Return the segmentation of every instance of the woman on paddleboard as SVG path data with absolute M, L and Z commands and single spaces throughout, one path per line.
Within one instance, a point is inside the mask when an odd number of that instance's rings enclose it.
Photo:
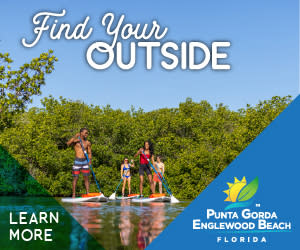
M 145 141 L 144 143 L 144 147 L 139 149 L 135 155 L 133 156 L 136 157 L 139 155 L 140 159 L 139 175 L 140 179 L 140 186 L 139 184 L 140 192 L 140 197 L 143 197 L 143 189 L 144 175 L 145 171 L 148 178 L 150 184 L 151 192 L 154 193 L 154 186 L 152 178 L 151 168 L 149 163 L 150 159 L 152 163 L 154 166 L 154 151 L 152 145 L 149 141 Z
M 129 162 L 128 158 L 125 158 L 122 165 L 121 166 L 121 178 L 123 178 L 122 196 L 123 197 L 124 197 L 126 182 L 127 180 L 128 184 L 128 186 L 129 196 L 131 193 L 131 187 L 130 183 L 131 179 L 130 170 L 131 167 L 134 167 L 134 162 L 135 161 L 131 160 L 131 164 L 129 164 Z
M 159 156 L 157 156 L 157 159 L 154 166 L 155 166 L 155 168 L 158 174 L 154 173 L 153 182 L 154 180 L 154 191 L 156 188 L 156 184 L 159 183 L 159 193 L 162 194 L 162 180 L 161 182 L 162 176 L 164 176 L 165 167 L 163 162 L 161 161 L 161 157 Z

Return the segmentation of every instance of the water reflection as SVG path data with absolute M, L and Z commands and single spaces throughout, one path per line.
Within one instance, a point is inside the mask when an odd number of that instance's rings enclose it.
M 152 203 L 150 205 L 152 213 L 152 217 L 154 218 L 151 226 L 152 234 L 152 240 L 154 240 L 163 230 L 165 226 L 164 221 L 165 223 L 165 203 Z
M 161 203 L 138 204 L 133 203 L 129 200 L 122 200 L 124 201 L 119 201 L 103 203 L 98 203 L 62 204 L 71 214 L 87 231 L 91 235 L 106 249 L 116 249 L 120 248 L 125 249 L 145 249 L 164 229 L 184 208 L 188 203 L 171 204 Z M 79 243 L 84 247 L 84 238 L 86 236 L 82 233 L 79 235 L 74 226 L 70 237 L 74 245 Z
M 85 249 L 87 249 L 88 236 L 89 236 L 87 231 L 83 229 L 80 225 L 73 220 L 72 223 L 72 228 L 70 236 L 70 250 Z
M 149 209 L 143 209 L 143 204 L 140 205 L 142 212 L 141 218 L 138 225 L 137 242 L 137 246 L 139 249 L 143 249 L 147 247 L 159 234 L 163 230 L 164 226 L 165 216 L 165 204 L 163 203 L 152 203 L 150 204 L 151 205 L 144 207 Z
M 68 207 L 68 210 L 72 215 L 81 225 L 81 226 L 85 228 L 88 233 L 92 234 L 96 234 L 101 232 L 102 219 L 99 216 L 98 210 L 101 206 L 102 204 L 101 203 L 91 202 L 86 202 L 79 205 L 77 204 L 72 204 L 70 205 L 72 206 Z M 98 209 L 93 209 L 93 208 L 97 208 Z
M 82 249 L 87 249 L 87 245 L 89 238 L 89 233 L 92 235 L 100 232 L 101 220 L 97 218 L 97 214 L 96 210 L 89 209 L 90 208 L 97 208 L 101 207 L 101 203 L 97 203 L 87 202 L 79 206 L 75 204 L 71 204 L 68 210 L 77 221 L 79 224 L 72 220 L 72 230 L 70 236 L 70 249 L 73 250 Z M 89 208 L 85 209 L 83 213 L 84 206 L 85 207 Z
M 127 206 L 130 206 L 130 201 L 128 200 L 122 200 L 121 203 L 120 222 L 119 226 L 120 232 L 120 236 L 121 244 L 124 246 L 129 246 L 130 244 L 130 240 L 132 233 L 134 229 L 134 225 L 131 221 L 131 215 L 130 208 Z

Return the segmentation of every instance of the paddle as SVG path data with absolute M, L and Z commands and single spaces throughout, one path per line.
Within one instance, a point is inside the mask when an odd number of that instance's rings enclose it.
M 164 178 L 160 176 L 154 167 L 149 159 L 144 152 L 143 150 L 142 152 L 143 154 L 152 168 L 159 178 L 164 186 L 169 195 L 170 195 L 171 199 L 171 203 L 177 203 L 180 201 L 174 197 L 171 191 L 167 186 L 165 182 L 165 180 Z M 161 179 L 163 178 L 164 180 L 164 181 Z
M 122 182 L 125 175 L 126 173 L 127 175 L 128 170 L 125 171 L 127 172 L 125 172 L 120 180 L 120 181 L 118 185 L 113 194 L 112 193 L 109 197 L 110 200 L 115 200 L 116 198 L 116 193 L 119 187 Z
M 97 186 L 100 193 L 102 193 L 100 187 L 98 183 L 94 172 L 92 168 L 92 164 L 90 164 L 90 161 L 87 153 L 84 148 L 82 141 L 80 137 L 77 138 L 80 140 L 80 144 L 84 154 L 87 160 L 88 164 L 90 168 L 94 178 Z
M 170 190 L 167 180 L 165 179 L 163 173 L 161 172 L 160 171 L 159 175 L 165 183 L 165 184 L 168 188 Z

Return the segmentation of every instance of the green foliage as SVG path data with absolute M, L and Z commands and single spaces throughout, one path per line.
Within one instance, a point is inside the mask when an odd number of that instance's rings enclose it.
M 26 112 L 18 114 L 13 117 L 13 126 L 4 129 L 0 136 L 0 143 L 27 171 L 53 195 L 70 195 L 72 178 L 71 172 L 74 156 L 73 148 L 67 148 L 66 141 L 77 133 L 81 127 L 88 127 L 90 131 L 89 139 L 92 143 L 93 161 L 93 168 L 105 194 L 110 195 L 114 190 L 120 179 L 120 165 L 125 156 L 131 158 L 143 144 L 144 140 L 151 139 L 154 144 L 156 155 L 161 155 L 166 167 L 165 176 L 174 195 L 181 199 L 193 199 L 264 129 L 291 101 L 291 97 L 274 97 L 270 100 L 264 101 L 253 107 L 248 105 L 244 110 L 232 111 L 222 104 L 212 107 L 206 100 L 198 103 L 188 99 L 177 108 L 166 108 L 147 112 L 133 109 L 129 111 L 114 110 L 109 106 L 101 108 L 97 106 L 89 106 L 81 102 L 68 100 L 61 98 L 57 100 L 50 96 L 42 100 L 43 108 L 31 108 Z M 135 159 L 136 166 L 132 171 L 132 192 L 138 192 L 138 159 Z M 84 192 L 84 184 L 81 176 L 78 183 L 78 192 Z M 149 184 L 145 179 L 145 195 L 149 194 Z M 97 191 L 96 186 L 91 176 L 92 183 L 91 191 Z
M 54 63 L 58 59 L 53 55 L 53 51 L 49 50 L 48 53 L 43 53 L 37 58 L 32 59 L 30 63 L 26 63 L 24 64 L 16 70 L 11 70 L 11 63 L 13 62 L 8 53 L 0 54 L 0 132 L 5 127 L 10 126 L 12 116 L 17 113 L 23 112 L 27 104 L 32 101 L 32 96 L 41 94 L 41 86 L 45 84 L 45 75 L 51 73 L 54 69 Z
M 238 197 L 238 201 L 246 201 L 252 198 L 256 192 L 258 188 L 258 177 L 256 177 L 256 178 L 243 188 L 241 192 L 239 193 Z
M 21 165 L 0 145 L 0 195 L 9 195 L 11 194 L 16 195 L 20 194 L 33 195 L 41 195 L 45 196 L 50 195 L 46 191 Z

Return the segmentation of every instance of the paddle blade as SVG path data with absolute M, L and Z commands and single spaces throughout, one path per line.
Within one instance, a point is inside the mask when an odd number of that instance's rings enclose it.
M 112 200 L 116 200 L 116 193 L 114 193 L 110 195 L 109 199 Z
M 171 203 L 179 203 L 179 200 L 177 199 L 172 195 L 170 197 L 171 199 Z

